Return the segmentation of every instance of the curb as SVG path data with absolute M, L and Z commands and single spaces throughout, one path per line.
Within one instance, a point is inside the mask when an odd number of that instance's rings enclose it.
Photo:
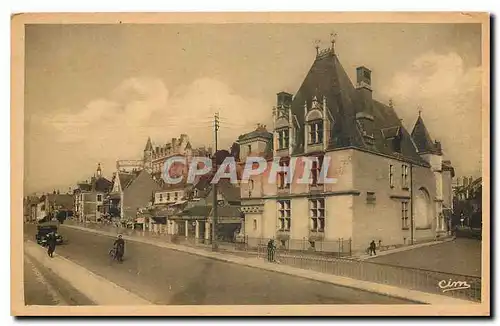
M 422 304 L 441 305 L 473 305 L 478 303 L 470 301 L 418 291 L 401 288 L 344 277 L 317 272 L 288 266 L 264 263 L 252 258 L 243 258 L 227 254 L 219 254 L 200 250 L 180 245 L 165 243 L 147 239 L 141 239 L 133 236 L 123 235 L 123 238 L 127 240 L 183 252 L 230 263 L 232 263 L 260 269 L 322 282 L 388 296 Z M 83 227 L 71 225 L 66 225 L 67 227 L 101 235 L 110 236 L 115 236 L 112 232 L 91 229 Z
M 31 258 L 52 271 L 62 279 L 72 285 L 75 289 L 97 305 L 149 305 L 153 304 L 148 301 L 104 278 L 65 258 L 55 254 L 53 258 L 48 258 L 44 250 L 33 242 L 29 240 L 24 243 L 24 253 Z

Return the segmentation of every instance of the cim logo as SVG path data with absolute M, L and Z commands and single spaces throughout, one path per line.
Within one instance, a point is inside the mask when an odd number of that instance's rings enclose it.
M 452 291 L 466 289 L 468 289 L 472 286 L 465 281 L 454 281 L 451 279 L 447 280 L 449 281 L 443 280 L 441 280 L 438 284 L 439 288 L 442 289 L 442 293 Z

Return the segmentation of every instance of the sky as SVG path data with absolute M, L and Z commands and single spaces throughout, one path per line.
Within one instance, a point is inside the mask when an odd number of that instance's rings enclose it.
M 105 176 L 111 178 L 117 159 L 140 159 L 148 137 L 156 144 L 164 144 L 183 133 L 188 134 L 194 146 L 213 146 L 213 114 L 220 112 L 219 148 L 228 148 L 240 134 L 254 130 L 258 122 L 272 127 L 271 115 L 279 91 L 296 93 L 315 58 L 315 40 L 321 40 L 320 47 L 330 47 L 330 33 L 337 33 L 336 52 L 346 72 L 355 82 L 355 67 L 363 65 L 372 70 L 373 97 L 386 103 L 392 98 L 397 113 L 410 132 L 420 111 L 432 138 L 442 142 L 445 158 L 451 160 L 458 176 L 481 176 L 481 25 L 475 24 L 359 24 L 176 24 L 156 25 L 132 24 L 102 25 L 27 25 L 25 39 L 25 193 L 68 189 L 93 175 L 99 162 Z

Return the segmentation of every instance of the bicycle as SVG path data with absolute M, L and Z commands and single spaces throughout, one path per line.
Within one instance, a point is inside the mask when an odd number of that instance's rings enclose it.
M 111 259 L 113 260 L 117 260 L 117 252 L 116 248 L 111 248 L 113 249 L 110 249 L 109 253 L 108 253 Z

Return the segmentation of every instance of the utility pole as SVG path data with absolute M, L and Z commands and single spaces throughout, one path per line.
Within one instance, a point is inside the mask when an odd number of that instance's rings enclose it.
M 413 165 L 410 161 L 410 216 L 410 236 L 411 234 L 410 244 L 413 245 L 414 243 L 414 206 L 413 202 L 414 198 L 413 189 Z
M 217 217 L 218 219 L 217 210 L 218 206 L 217 193 L 217 183 L 212 183 L 213 194 L 212 223 L 212 251 L 217 251 Z M 219 113 L 217 112 L 214 117 L 214 140 L 215 146 L 214 151 L 213 162 L 214 176 L 217 171 L 217 163 L 216 159 L 218 134 L 219 124 Z

